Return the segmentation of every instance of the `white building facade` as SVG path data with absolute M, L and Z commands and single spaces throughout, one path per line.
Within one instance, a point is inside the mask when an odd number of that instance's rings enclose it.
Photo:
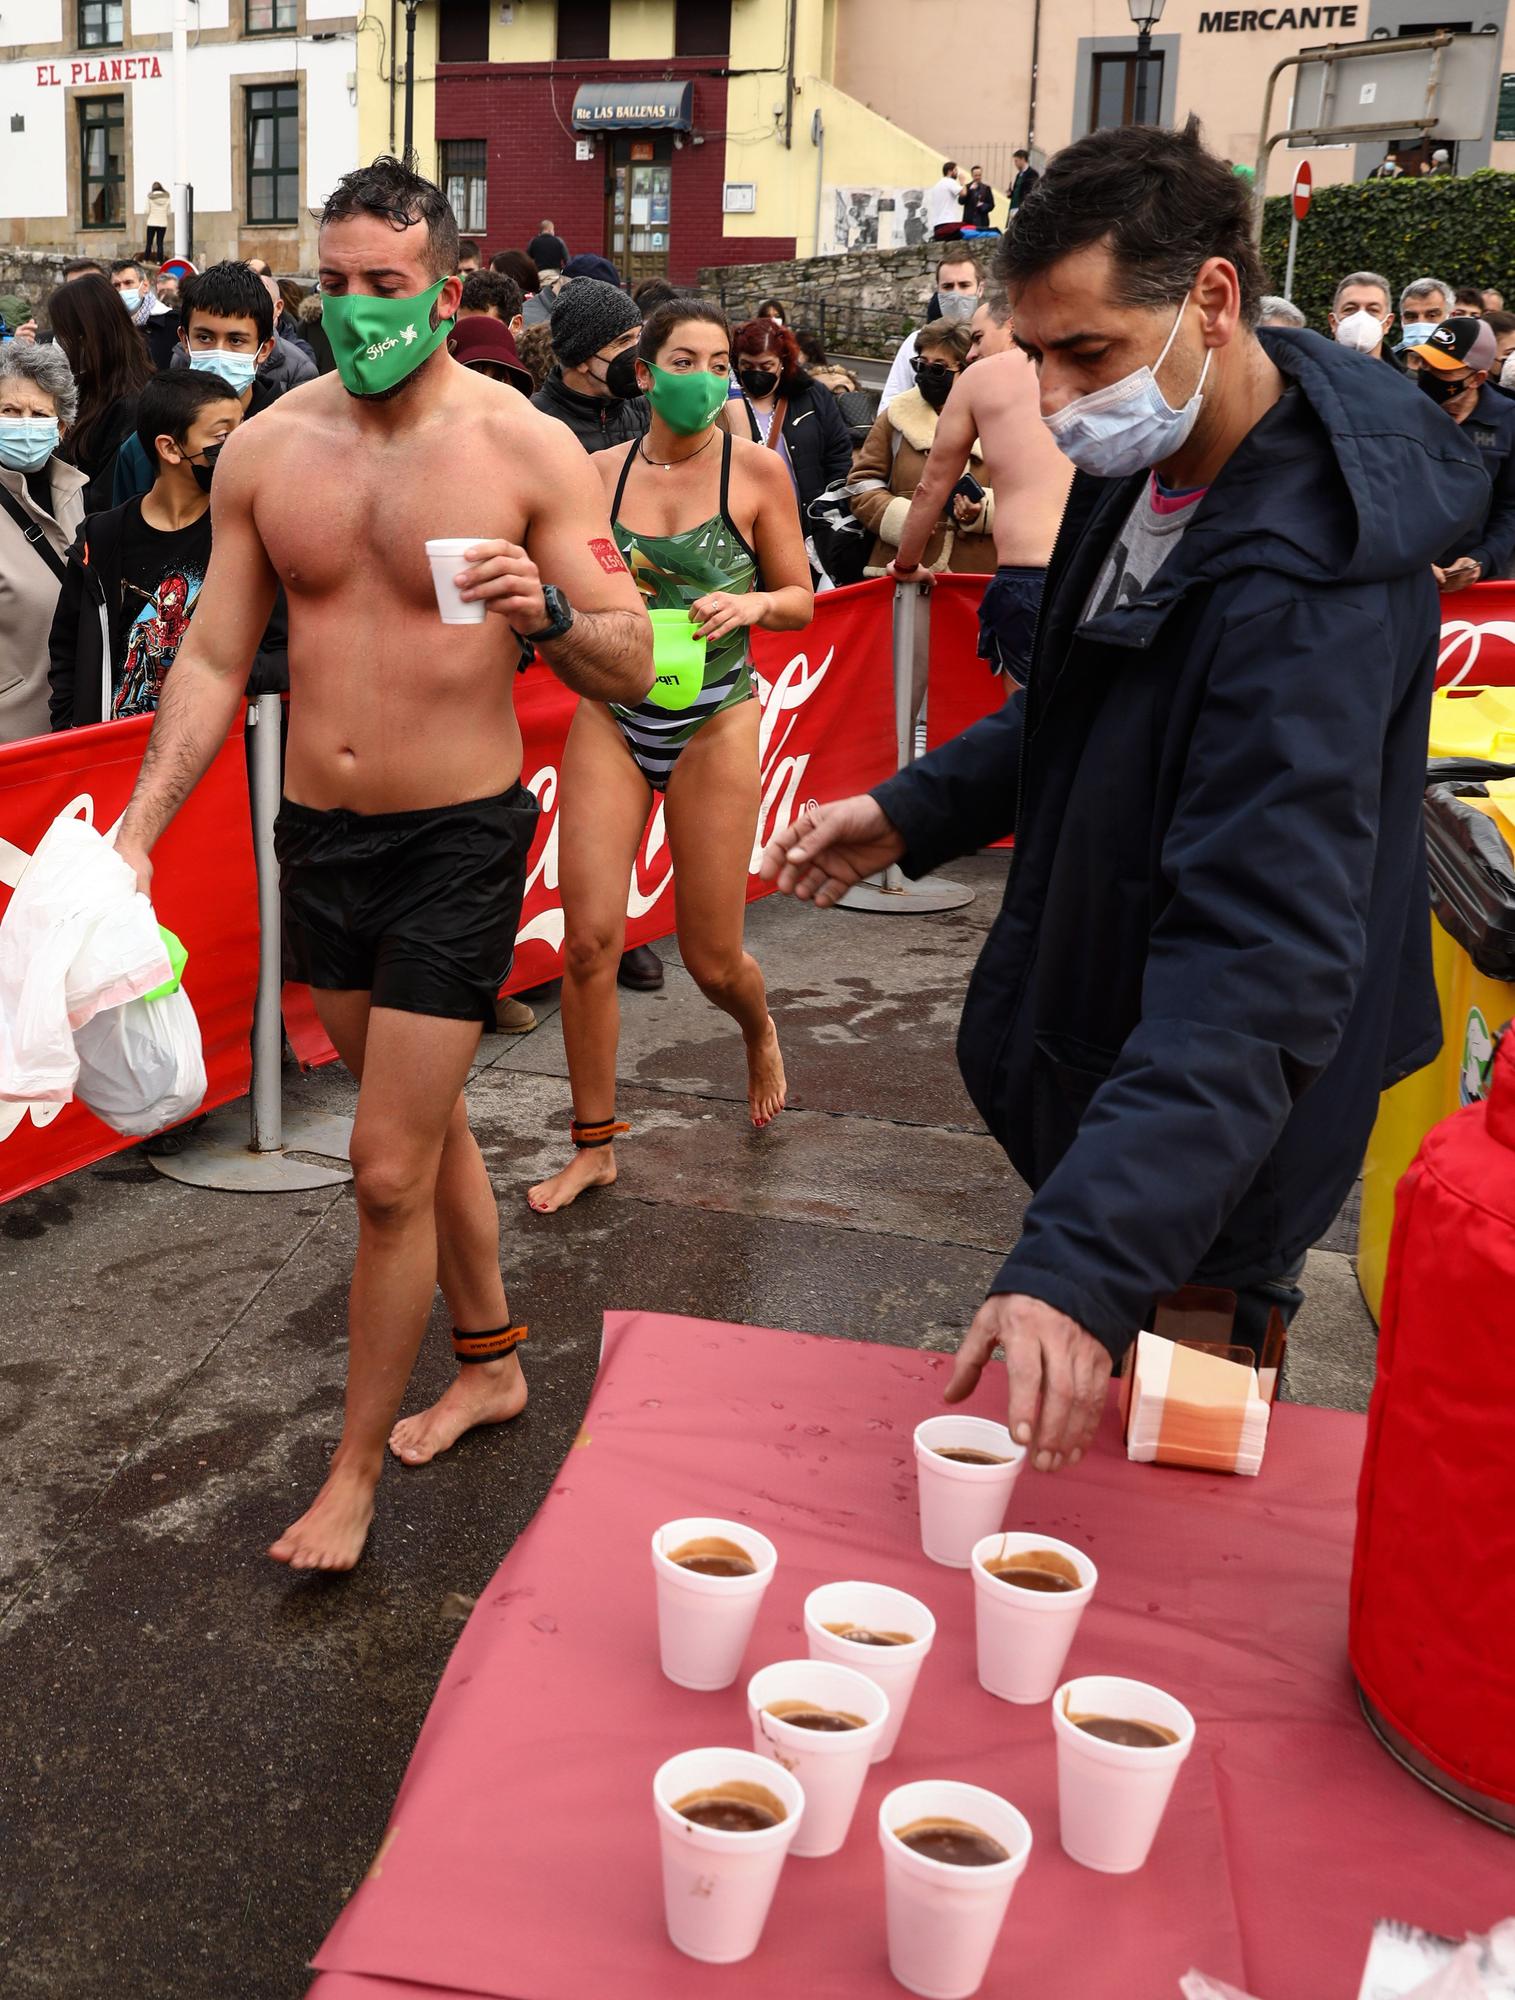
M 172 189 L 175 159 L 172 0 L 8 0 L 0 10 L 0 33 L 24 32 L 25 43 L 0 47 L 0 242 L 107 258 L 143 250 L 146 200 L 154 179 Z M 313 267 L 317 211 L 338 178 L 357 164 L 357 17 L 351 0 L 190 0 L 188 50 L 188 178 L 193 194 L 193 257 L 202 266 L 223 257 L 262 256 L 280 273 Z

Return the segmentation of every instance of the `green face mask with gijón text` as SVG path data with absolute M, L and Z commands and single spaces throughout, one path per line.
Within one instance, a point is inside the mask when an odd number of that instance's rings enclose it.
M 673 431 L 681 435 L 691 435 L 707 427 L 729 399 L 727 377 L 703 370 L 671 373 L 650 362 L 643 362 L 653 379 L 646 396 L 653 409 Z
M 354 396 L 373 397 L 394 389 L 416 370 L 443 342 L 455 322 L 446 318 L 432 325 L 433 310 L 447 281 L 446 276 L 426 292 L 408 297 L 383 297 L 348 294 L 322 296 L 322 325 L 330 342 L 335 366 L 344 387 Z

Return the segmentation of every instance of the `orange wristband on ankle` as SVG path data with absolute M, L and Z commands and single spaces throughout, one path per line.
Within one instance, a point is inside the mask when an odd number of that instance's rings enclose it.
M 529 1336 L 526 1324 L 469 1334 L 453 1329 L 452 1342 L 455 1354 L 461 1363 L 479 1363 L 498 1359 L 511 1352 Z
M 596 1123 L 582 1123 L 571 1121 L 570 1132 L 573 1145 L 579 1149 L 594 1149 L 609 1145 L 617 1134 L 626 1133 L 631 1129 L 628 1123 L 612 1120 Z

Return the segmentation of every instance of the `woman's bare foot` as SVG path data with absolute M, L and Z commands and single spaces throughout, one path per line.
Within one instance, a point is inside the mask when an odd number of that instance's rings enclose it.
M 784 1067 L 775 1026 L 770 1015 L 756 1042 L 746 1044 L 749 1075 L 749 1104 L 752 1123 L 756 1129 L 763 1129 L 785 1108 L 787 1087 Z
M 464 1365 L 442 1397 L 426 1411 L 398 1420 L 389 1438 L 389 1450 L 406 1466 L 421 1466 L 452 1446 L 465 1431 L 478 1425 L 505 1422 L 521 1413 L 527 1403 L 527 1385 L 517 1355 L 511 1354 L 496 1362 Z
M 527 1196 L 528 1204 L 538 1213 L 551 1213 L 568 1206 L 586 1189 L 613 1185 L 617 1176 L 613 1145 L 579 1148 L 567 1166 L 556 1175 L 530 1188 Z
M 311 1507 L 268 1549 L 269 1556 L 295 1570 L 345 1571 L 354 1568 L 362 1553 L 374 1510 L 373 1498 L 378 1473 L 351 1471 L 335 1460 Z

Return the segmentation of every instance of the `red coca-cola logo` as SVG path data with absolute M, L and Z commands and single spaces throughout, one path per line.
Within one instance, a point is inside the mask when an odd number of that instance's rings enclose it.
M 804 707 L 820 687 L 835 659 L 835 647 L 829 647 L 814 665 L 807 650 L 796 650 L 771 680 L 755 670 L 760 710 L 759 760 L 762 795 L 749 872 L 755 875 L 763 850 L 776 832 L 813 803 L 803 787 L 812 752 L 793 741 Z M 527 769 L 524 779 L 541 806 L 545 833 L 527 879 L 523 919 L 517 937 L 518 947 L 537 942 L 556 954 L 563 950 L 564 914 L 558 895 L 558 821 L 560 773 L 556 762 Z M 633 869 L 627 907 L 629 921 L 654 913 L 673 886 L 673 867 L 666 836 L 663 798 L 658 795 Z

